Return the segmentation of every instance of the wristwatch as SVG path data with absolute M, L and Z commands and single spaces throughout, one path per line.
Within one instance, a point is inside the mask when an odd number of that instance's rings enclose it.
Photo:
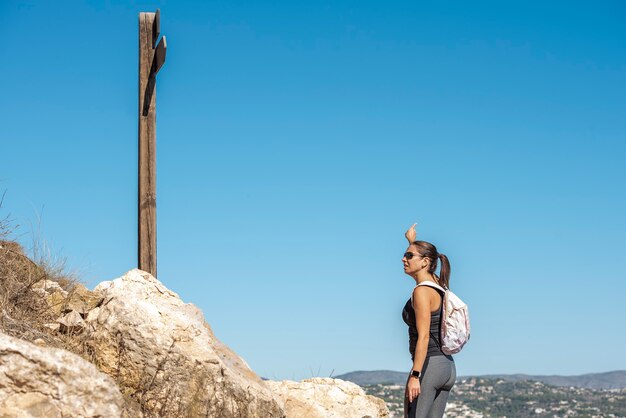
M 411 376 L 413 377 L 420 378 L 421 376 L 421 371 L 413 370 L 411 372 Z

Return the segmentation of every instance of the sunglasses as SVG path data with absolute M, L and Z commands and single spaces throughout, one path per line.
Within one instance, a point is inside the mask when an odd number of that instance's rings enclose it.
M 411 252 L 405 252 L 403 256 L 405 258 L 408 260 L 410 260 L 415 256 L 421 256 L 423 255 Z

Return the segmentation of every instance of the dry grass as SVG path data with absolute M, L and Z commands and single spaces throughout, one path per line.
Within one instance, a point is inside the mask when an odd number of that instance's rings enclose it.
M 64 335 L 50 329 L 46 324 L 54 323 L 59 316 L 46 299 L 45 292 L 35 292 L 32 286 L 43 280 L 49 280 L 58 283 L 62 289 L 70 293 L 80 282 L 77 275 L 66 271 L 66 260 L 55 258 L 38 237 L 33 239 L 32 257 L 28 256 L 20 244 L 11 239 L 18 227 L 6 216 L 0 220 L 0 332 L 31 342 L 44 343 L 49 346 L 67 349 L 90 360 L 89 350 L 85 340 L 78 335 Z M 0 210 L 2 206 L 2 200 L 0 200 Z

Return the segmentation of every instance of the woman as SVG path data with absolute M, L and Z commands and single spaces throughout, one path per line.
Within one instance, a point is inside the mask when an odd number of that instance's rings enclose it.
M 409 328 L 409 349 L 413 362 L 413 366 L 407 380 L 404 405 L 405 418 L 439 418 L 443 417 L 448 396 L 456 378 L 456 369 L 453 357 L 442 352 L 440 346 L 440 319 L 442 311 L 444 291 L 425 285 L 415 287 L 413 291 L 413 304 L 409 298 L 402 312 L 403 319 Z M 437 251 L 436 247 L 430 243 L 416 240 L 415 224 L 404 234 L 410 243 L 402 259 L 404 266 L 404 272 L 410 276 L 419 284 L 430 280 L 447 290 L 449 283 L 450 268 L 448 258 Z M 440 277 L 435 274 L 438 259 L 441 259 Z

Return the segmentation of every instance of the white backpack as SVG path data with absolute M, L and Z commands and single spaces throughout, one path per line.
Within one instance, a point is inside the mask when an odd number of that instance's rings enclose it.
M 457 296 L 451 290 L 443 288 L 432 281 L 426 281 L 415 286 L 425 285 L 436 288 L 444 291 L 444 296 L 442 301 L 443 309 L 441 319 L 440 335 L 441 349 L 444 354 L 454 354 L 460 351 L 470 338 L 470 326 L 468 306 Z M 413 300 L 413 294 L 410 299 Z

